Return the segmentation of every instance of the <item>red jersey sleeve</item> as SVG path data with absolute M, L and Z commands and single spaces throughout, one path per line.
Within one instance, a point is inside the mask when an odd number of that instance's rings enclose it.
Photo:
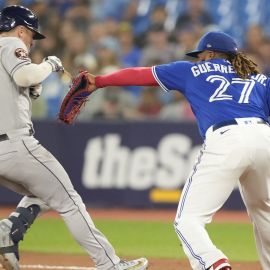
M 134 68 L 128 68 L 117 71 L 107 75 L 96 76 L 95 81 L 97 88 L 100 88 L 108 86 L 157 86 L 159 85 L 156 80 L 152 73 L 152 71 L 151 67 L 136 67 Z

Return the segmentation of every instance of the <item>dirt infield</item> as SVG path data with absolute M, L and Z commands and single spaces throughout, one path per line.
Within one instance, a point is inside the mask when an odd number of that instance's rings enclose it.
M 63 266 L 62 269 L 70 269 L 63 267 L 77 266 L 72 269 L 75 270 L 80 268 L 78 267 L 90 267 L 94 265 L 87 256 L 77 255 L 50 254 L 46 254 L 32 253 L 24 252 L 26 253 L 22 253 L 22 257 L 21 264 L 29 266 L 28 270 L 34 270 L 38 268 L 30 268 L 30 265 L 35 265 L 39 264 L 41 268 L 38 269 L 46 269 L 46 266 Z M 165 259 L 149 258 L 149 270 L 189 270 L 191 269 L 189 265 L 187 260 Z M 234 270 L 261 270 L 261 269 L 258 263 L 245 263 L 241 262 L 241 263 L 234 262 L 232 265 Z M 57 270 L 57 268 L 54 269 Z
M 27 252 L 21 252 L 21 261 L 22 269 L 27 269 L 31 270 L 40 269 L 48 269 L 55 270 L 59 269 L 68 270 L 82 270 L 84 266 L 86 270 L 90 270 L 89 267 L 93 267 L 93 264 L 89 257 L 85 255 L 46 254 Z M 134 210 L 126 209 L 88 209 L 93 219 L 107 219 L 142 220 L 161 220 L 174 221 L 175 210 L 161 209 L 163 210 L 150 210 L 146 209 L 140 210 L 132 209 Z M 150 263 L 148 270 L 191 270 L 187 260 L 166 259 L 148 258 Z M 214 218 L 214 222 L 224 222 L 245 223 L 250 222 L 245 212 L 224 212 L 224 211 L 217 214 Z M 261 270 L 259 263 L 255 262 L 232 262 L 233 270 Z M 8 216 L 12 210 L 11 208 L 5 208 L 0 210 L 0 216 Z M 42 216 L 43 218 L 52 217 L 58 218 L 57 214 L 53 212 L 49 212 Z
M 173 221 L 176 213 L 176 209 L 115 209 L 117 208 L 109 209 L 93 209 L 89 208 L 88 211 L 93 219 L 98 219 L 131 220 L 157 220 Z M 250 223 L 249 219 L 245 211 L 220 211 L 214 216 L 213 221 L 219 223 L 223 222 L 238 223 Z M 0 216 L 4 217 L 9 215 L 15 208 L 6 207 L 0 209 Z M 42 218 L 51 217 L 59 218 L 58 214 L 52 211 L 50 211 L 42 215 Z

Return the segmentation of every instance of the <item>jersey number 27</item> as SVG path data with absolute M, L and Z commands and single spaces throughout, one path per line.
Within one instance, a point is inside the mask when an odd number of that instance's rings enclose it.
M 211 102 L 223 100 L 232 100 L 234 96 L 226 94 L 226 92 L 228 88 L 231 84 L 237 84 L 241 85 L 242 89 L 238 103 L 249 103 L 249 97 L 255 84 L 255 81 L 250 79 L 246 79 L 244 80 L 240 78 L 233 78 L 231 82 L 228 81 L 225 77 L 218 75 L 212 75 L 207 77 L 206 81 L 213 83 L 217 81 L 221 83 L 219 85 L 216 89 L 213 95 L 209 98 L 209 102 Z

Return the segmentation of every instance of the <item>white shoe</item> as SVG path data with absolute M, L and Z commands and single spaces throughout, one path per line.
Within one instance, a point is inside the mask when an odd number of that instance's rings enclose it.
M 119 270 L 143 270 L 147 269 L 148 265 L 148 260 L 145 258 L 139 258 L 141 259 L 130 260 L 132 261 L 121 260 L 114 268 L 114 269 Z
M 19 264 L 19 262 L 15 254 L 15 253 L 19 251 L 17 250 L 18 246 L 14 244 L 10 236 L 10 231 L 11 229 L 8 223 L 10 221 L 6 220 L 1 220 L 0 223 L 0 262 L 5 270 L 18 270 L 20 269 Z

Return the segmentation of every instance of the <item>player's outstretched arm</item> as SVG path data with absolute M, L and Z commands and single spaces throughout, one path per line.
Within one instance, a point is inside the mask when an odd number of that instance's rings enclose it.
M 46 58 L 45 58 L 41 64 L 37 64 L 31 63 L 32 64 L 23 65 L 23 66 L 14 72 L 13 78 L 16 84 L 22 87 L 27 87 L 34 86 L 39 84 L 44 80 L 53 72 L 63 71 L 64 69 L 61 60 L 55 56 L 50 56 Z
M 133 67 L 135 68 L 130 68 L 122 69 L 118 71 L 105 75 L 96 76 L 95 78 L 95 82 L 96 88 L 102 88 L 108 86 L 158 86 L 158 84 L 152 73 L 151 67 Z
M 67 94 L 63 100 L 60 108 L 59 115 L 59 120 L 67 124 L 72 124 L 75 120 L 79 114 L 81 109 L 85 103 L 88 99 L 90 94 L 97 89 L 109 86 L 158 86 L 158 84 L 153 76 L 151 68 L 147 67 L 142 67 L 138 68 L 129 68 L 120 70 L 107 75 L 96 76 L 85 71 L 80 72 L 77 76 L 73 78 L 70 88 Z
M 151 68 L 147 67 L 137 67 L 135 68 L 130 68 L 122 69 L 118 71 L 105 75 L 94 76 L 93 74 L 87 73 L 87 77 L 89 82 L 89 91 L 92 92 L 99 88 L 101 88 L 109 86 L 135 86 L 133 85 L 140 86 L 158 86 L 158 84 L 152 73 Z

